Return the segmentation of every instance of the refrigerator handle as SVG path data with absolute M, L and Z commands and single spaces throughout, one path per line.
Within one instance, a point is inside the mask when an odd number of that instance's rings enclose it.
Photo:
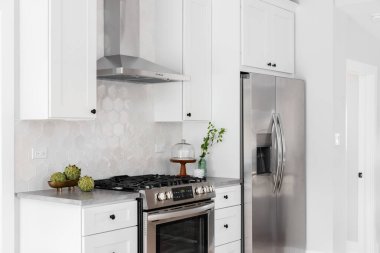
M 281 152 L 278 150 L 283 148 L 280 144 L 281 137 L 279 131 L 278 122 L 276 114 L 273 114 L 272 117 L 273 122 L 272 129 L 272 147 L 275 147 L 275 158 L 274 156 L 275 162 L 272 164 L 275 164 L 276 170 L 273 176 L 273 180 L 274 184 L 273 193 L 276 193 L 280 174 L 282 157 L 281 158 L 282 153 L 282 149 Z
M 280 115 L 281 114 L 277 114 L 278 124 L 280 132 L 281 138 L 281 166 L 278 182 L 278 187 L 277 185 L 278 193 L 281 189 L 283 178 L 285 168 L 286 156 L 285 138 L 284 133 L 282 121 Z

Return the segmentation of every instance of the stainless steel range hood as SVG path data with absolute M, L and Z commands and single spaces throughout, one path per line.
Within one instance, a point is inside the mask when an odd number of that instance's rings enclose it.
M 104 53 L 105 57 L 101 58 L 97 61 L 97 75 L 98 79 L 105 79 L 125 81 L 141 83 L 157 83 L 183 81 L 190 80 L 190 77 L 175 72 L 169 69 L 139 57 L 124 55 L 121 52 L 121 43 L 122 35 L 125 24 L 122 23 L 124 13 L 123 12 L 122 4 L 124 0 L 104 0 Z

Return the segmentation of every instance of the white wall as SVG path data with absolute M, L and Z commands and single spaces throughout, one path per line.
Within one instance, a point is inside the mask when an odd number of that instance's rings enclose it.
M 13 164 L 14 160 L 13 153 L 13 129 L 14 119 L 13 115 L 14 109 L 14 101 L 13 97 L 14 87 L 14 0 L 4 0 L 0 2 L 0 45 L 1 43 L 0 52 L 0 100 L 0 176 L 0 252 L 14 252 L 14 187 Z
M 336 9 L 334 17 L 334 77 L 334 131 L 342 134 L 341 146 L 335 148 L 334 153 L 334 248 L 334 252 L 345 252 L 345 244 L 347 232 L 347 211 L 342 211 L 342 207 L 347 206 L 347 183 L 346 154 L 345 150 L 346 138 L 346 66 L 346 60 L 349 59 L 376 66 L 380 69 L 380 41 L 357 24 L 342 11 Z M 377 239 L 379 243 L 380 236 L 379 232 L 380 226 L 379 201 L 378 200 L 376 212 L 376 224 L 378 231 Z M 379 161 L 377 161 L 376 168 L 376 179 L 380 179 L 379 168 Z M 376 185 L 376 196 L 380 195 L 380 187 Z
M 307 248 L 309 252 L 333 252 L 333 183 L 332 179 L 333 163 L 333 94 L 333 1 L 329 0 L 299 0 L 300 5 L 297 11 L 296 20 L 296 77 L 306 80 L 307 138 Z

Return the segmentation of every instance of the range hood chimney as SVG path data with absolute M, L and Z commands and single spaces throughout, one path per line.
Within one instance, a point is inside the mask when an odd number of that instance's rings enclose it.
M 175 72 L 169 69 L 139 57 L 130 56 L 123 54 L 121 44 L 124 26 L 127 25 L 122 23 L 124 13 L 122 4 L 127 0 L 104 0 L 104 56 L 97 61 L 97 75 L 98 79 L 118 80 L 139 83 L 154 83 L 173 82 L 190 80 L 190 77 Z

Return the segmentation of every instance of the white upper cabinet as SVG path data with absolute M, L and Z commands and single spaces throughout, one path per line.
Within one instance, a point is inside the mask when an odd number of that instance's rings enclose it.
M 156 19 L 155 26 L 156 39 L 155 44 L 156 50 L 156 63 L 157 63 L 184 74 L 190 76 L 191 80 L 180 83 L 166 83 L 153 85 L 154 110 L 155 121 L 204 121 L 211 120 L 211 106 L 212 44 L 211 24 L 212 18 L 211 0 L 166 0 L 164 1 L 156 1 L 155 14 Z
M 159 64 L 179 73 L 183 73 L 183 13 L 182 15 L 183 5 L 182 1 L 174 0 L 162 0 L 158 1 L 155 1 L 154 20 L 154 28 L 152 32 L 154 31 L 155 63 Z M 166 122 L 182 121 L 182 107 L 183 102 L 182 97 L 183 91 L 182 82 L 172 82 L 168 83 L 159 83 L 152 85 L 154 105 L 154 120 Z
M 184 46 L 183 53 L 183 70 L 185 74 L 190 76 L 191 80 L 183 83 L 183 120 L 211 120 L 211 86 L 212 64 L 212 15 L 211 0 L 184 0 L 184 21 L 183 42 Z
M 295 34 L 294 27 L 294 12 L 289 10 L 284 9 L 260 0 L 243 0 L 242 13 L 242 51 L 241 59 L 244 66 L 288 73 L 294 73 L 294 38 Z
M 267 4 L 263 2 L 254 0 L 245 0 L 242 16 L 243 20 L 242 47 L 242 65 L 251 66 L 261 68 L 267 68 L 267 63 L 269 63 L 270 53 L 270 40 L 269 27 L 271 10 Z
M 20 0 L 20 119 L 95 119 L 96 107 L 96 26 L 97 2 L 92 0 Z
M 277 71 L 289 73 L 294 73 L 295 41 L 294 43 L 295 35 L 295 28 L 294 13 L 283 9 L 272 6 L 272 26 L 273 26 L 271 35 L 273 36 L 271 40 L 273 43 L 273 49 L 272 54 L 273 61 L 276 65 L 275 70 Z

